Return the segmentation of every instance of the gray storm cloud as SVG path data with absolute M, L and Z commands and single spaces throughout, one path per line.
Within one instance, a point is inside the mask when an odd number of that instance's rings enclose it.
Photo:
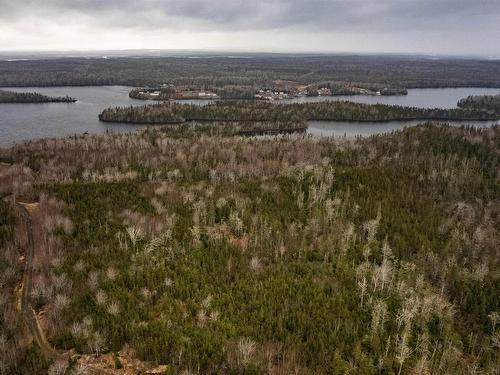
M 500 35 L 500 0 L 141 0 L 28 0 L 22 1 L 0 0 L 0 30 L 11 28 L 10 34 L 20 33 L 18 25 L 22 20 L 29 19 L 34 28 L 40 26 L 41 32 L 51 26 L 63 28 L 67 25 L 77 25 L 84 29 L 97 29 L 104 33 L 119 30 L 134 30 L 148 32 L 152 30 L 166 30 L 170 33 L 203 33 L 258 32 L 291 30 L 298 35 L 302 33 L 344 34 L 349 37 L 349 33 L 361 35 L 364 39 L 371 38 L 376 42 L 378 36 L 382 34 L 387 45 L 386 49 L 391 50 L 391 38 L 401 41 L 404 35 L 410 43 L 428 38 L 430 44 L 448 42 L 457 50 L 466 51 L 469 47 L 482 50 L 493 49 L 495 53 L 500 53 L 500 48 L 493 43 Z M 30 35 L 13 35 L 26 41 Z
M 0 5 L 0 16 L 5 22 L 28 15 L 59 19 L 70 16 L 78 15 L 87 16 L 97 23 L 121 27 L 164 27 L 169 26 L 213 31 L 238 30 L 261 30 L 292 27 L 302 27 L 306 29 L 343 30 L 366 28 L 385 29 L 403 26 L 409 27 L 430 26 L 439 27 L 440 23 L 454 21 L 458 25 L 476 18 L 481 18 L 487 23 L 500 21 L 500 0 L 252 0 L 119 0 L 39 0 L 23 1 L 1 0 Z

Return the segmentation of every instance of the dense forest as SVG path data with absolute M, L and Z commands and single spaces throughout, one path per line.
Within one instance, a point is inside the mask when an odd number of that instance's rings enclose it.
M 485 95 L 483 96 L 470 96 L 466 98 L 461 100 L 457 103 L 458 107 L 466 109 L 480 110 L 487 111 L 491 113 L 500 114 L 500 95 L 491 96 Z
M 393 106 L 380 104 L 372 105 L 343 101 L 328 101 L 313 103 L 287 104 L 277 104 L 254 101 L 221 101 L 203 106 L 189 104 L 167 103 L 139 106 L 109 108 L 104 110 L 99 116 L 100 121 L 113 122 L 155 124 L 182 123 L 188 121 L 261 121 L 298 122 L 309 120 L 342 121 L 381 121 L 404 120 L 496 120 L 500 118 L 500 114 L 487 112 L 480 109 L 427 109 L 412 107 Z
M 0 150 L 0 175 L 1 189 L 34 204 L 29 207 L 35 230 L 35 262 L 31 305 L 40 315 L 46 335 L 61 357 L 44 362 L 36 346 L 30 345 L 16 311 L 14 289 L 22 276 L 23 230 L 13 231 L 16 216 L 12 198 L 0 204 L 0 312 L 0 374 L 84 374 L 89 364 L 115 370 L 127 367 L 132 359 L 163 368 L 168 374 L 498 374 L 500 355 L 499 199 L 500 127 L 477 129 L 428 124 L 385 135 L 354 139 L 304 136 L 256 137 L 221 136 L 213 123 L 147 129 L 135 134 L 109 134 L 31 141 Z
M 0 103 L 52 103 L 57 102 L 72 103 L 77 100 L 68 96 L 64 97 L 52 97 L 43 95 L 39 93 L 28 93 L 0 90 Z
M 229 58 L 222 56 L 196 56 L 200 58 L 178 57 L 84 58 L 55 58 L 43 60 L 13 61 L 0 61 L 0 86 L 74 86 L 97 85 L 125 85 L 139 87 L 154 86 L 165 83 L 171 83 L 177 85 L 194 85 L 207 88 L 222 87 L 232 85 L 255 86 L 266 86 L 277 80 L 290 80 L 305 84 L 327 81 L 341 81 L 380 85 L 397 88 L 446 87 L 500 87 L 500 61 L 494 61 L 459 59 L 431 59 L 423 57 L 395 56 L 354 56 L 250 54 L 237 58 Z

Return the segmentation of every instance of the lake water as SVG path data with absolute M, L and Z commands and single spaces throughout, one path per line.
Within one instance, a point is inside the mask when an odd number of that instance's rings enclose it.
M 442 89 L 408 89 L 408 95 L 396 96 L 346 96 L 324 97 L 305 97 L 295 98 L 285 102 L 295 102 L 299 103 L 306 102 L 313 102 L 329 100 L 343 100 L 369 104 L 383 104 L 404 106 L 426 108 L 456 108 L 459 100 L 470 95 L 496 95 L 500 94 L 500 89 L 482 88 L 446 88 Z
M 102 133 L 108 131 L 131 132 L 144 127 L 140 125 L 103 123 L 98 120 L 98 114 L 107 107 L 118 106 L 143 105 L 144 101 L 129 98 L 128 94 L 131 88 L 122 86 L 98 87 L 4 88 L 11 91 L 30 92 L 37 92 L 52 96 L 63 96 L 68 95 L 77 99 L 77 102 L 72 104 L 60 103 L 32 104 L 0 104 L 0 144 L 5 145 L 20 141 L 48 137 L 57 137 L 85 133 Z M 493 95 L 500 94 L 500 89 L 456 88 L 458 89 L 412 89 L 407 96 L 353 96 L 296 98 L 285 103 L 330 100 L 347 100 L 371 104 L 378 103 L 401 105 L 406 106 L 454 108 L 458 100 L 469 95 Z M 343 136 L 368 135 L 386 132 L 417 124 L 422 121 L 380 123 L 334 122 L 321 122 L 311 121 L 309 133 L 319 135 L 336 135 Z M 465 122 L 477 126 L 491 126 L 492 122 Z M 203 105 L 209 101 L 182 101 Z
M 310 121 L 309 124 L 308 133 L 313 135 L 322 136 L 349 137 L 362 136 L 367 136 L 379 134 L 389 133 L 396 130 L 400 130 L 406 127 L 410 127 L 427 122 L 420 120 L 414 120 L 410 121 L 371 122 L 345 122 L 341 121 L 337 122 L 323 121 Z M 445 121 L 453 126 L 461 126 L 490 127 L 500 122 L 498 121 Z

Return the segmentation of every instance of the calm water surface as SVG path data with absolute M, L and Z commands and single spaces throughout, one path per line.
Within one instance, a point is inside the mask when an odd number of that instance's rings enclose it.
M 401 121 L 379 122 L 350 122 L 310 121 L 309 124 L 308 133 L 313 135 L 322 136 L 348 137 L 363 136 L 367 136 L 379 134 L 389 133 L 396 130 L 400 130 L 406 127 L 411 127 L 426 122 L 421 120 Z M 449 122 L 446 122 L 453 126 L 461 126 L 490 127 L 495 124 L 500 123 L 499 121 L 457 121 Z
M 480 88 L 447 88 L 443 89 L 412 89 L 408 90 L 408 95 L 402 96 L 346 96 L 324 97 L 307 97 L 295 98 L 287 102 L 312 102 L 330 100 L 343 100 L 369 104 L 383 104 L 404 106 L 426 108 L 456 108 L 459 100 L 470 95 L 496 95 L 500 94 L 500 89 Z
M 52 96 L 63 96 L 68 95 L 78 100 L 75 104 L 57 103 L 35 104 L 0 104 L 0 144 L 5 145 L 20 141 L 48 137 L 57 137 L 85 133 L 102 133 L 108 131 L 131 132 L 144 127 L 140 125 L 103 123 L 98 120 L 98 114 L 104 109 L 111 106 L 119 106 L 142 105 L 146 102 L 129 98 L 128 93 L 131 88 L 122 86 L 108 86 L 102 87 L 5 88 L 12 91 L 37 92 Z M 329 100 L 347 100 L 371 104 L 378 103 L 401 105 L 406 106 L 454 108 L 458 100 L 469 95 L 491 95 L 500 94 L 500 89 L 457 88 L 459 89 L 417 89 L 409 90 L 408 96 L 349 96 L 309 98 L 297 98 L 286 102 L 301 102 Z M 339 122 L 318 122 L 312 121 L 310 125 L 309 133 L 319 135 L 336 135 L 343 136 L 368 135 L 387 132 L 420 123 L 415 121 L 407 122 L 373 123 Z M 477 126 L 491 126 L 492 122 L 465 123 Z M 203 105 L 209 101 L 182 101 Z

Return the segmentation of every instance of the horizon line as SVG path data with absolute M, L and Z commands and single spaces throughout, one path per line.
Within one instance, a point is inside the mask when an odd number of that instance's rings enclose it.
M 81 55 L 83 58 L 86 54 L 99 55 L 114 54 L 132 54 L 137 53 L 137 55 L 149 57 L 162 53 L 191 55 L 196 54 L 212 55 L 231 54 L 235 54 L 250 55 L 254 54 L 263 55 L 290 55 L 305 56 L 309 55 L 326 56 L 394 56 L 417 57 L 440 58 L 460 58 L 465 59 L 469 58 L 485 60 L 496 60 L 500 59 L 500 55 L 496 55 L 453 53 L 440 54 L 425 52 L 413 52 L 381 51 L 377 52 L 359 51 L 293 51 L 279 50 L 275 51 L 267 50 L 249 50 L 227 49 L 177 49 L 132 48 L 128 49 L 63 49 L 59 50 L 55 49 L 37 50 L 0 50 L 0 56 L 13 57 L 23 55 L 64 55 L 60 57 L 71 57 L 71 54 Z M 157 56 L 160 57 L 175 57 L 173 56 Z

